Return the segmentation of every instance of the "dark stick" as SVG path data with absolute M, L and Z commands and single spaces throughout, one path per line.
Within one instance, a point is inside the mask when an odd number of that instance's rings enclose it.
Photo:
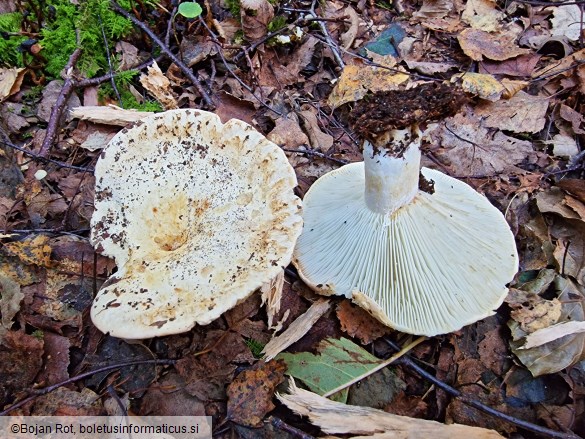
M 344 165 L 348 163 L 348 161 L 340 159 L 335 158 L 311 149 L 303 150 L 297 149 L 293 149 L 285 148 L 281 147 L 282 150 L 287 152 L 310 155 L 310 156 L 314 156 L 340 164 Z
M 574 433 L 566 433 L 560 432 L 525 421 L 501 412 L 478 401 L 468 397 L 458 390 L 450 386 L 437 378 L 416 364 L 410 356 L 404 355 L 393 364 L 403 364 L 419 375 L 447 393 L 468 405 L 490 415 L 503 420 L 527 430 L 540 434 L 547 435 L 554 438 L 565 439 L 583 439 Z M 399 351 L 400 347 L 390 340 L 384 339 L 386 343 L 395 350 Z
M 71 55 L 67 64 L 64 69 L 64 79 L 65 81 L 60 93 L 51 111 L 46 133 L 42 143 L 40 151 L 38 155 L 43 158 L 47 157 L 52 146 L 56 138 L 60 120 L 68 100 L 76 86 L 76 82 L 73 76 L 73 69 L 81 54 L 81 49 L 77 48 Z
M 10 412 L 19 408 L 38 397 L 50 393 L 58 388 L 75 382 L 96 374 L 130 366 L 150 364 L 159 365 L 172 365 L 176 363 L 176 360 L 166 359 L 157 359 L 153 360 L 147 360 L 131 361 L 108 366 L 103 367 L 95 370 L 86 372 L 73 377 L 56 384 L 39 389 L 35 389 L 34 394 L 12 405 L 0 413 L 0 416 L 5 416 Z
M 170 50 L 154 33 L 149 27 L 135 17 L 119 6 L 115 0 L 110 0 L 113 9 L 118 13 L 131 21 L 149 36 L 160 48 L 181 70 L 189 79 L 193 84 L 202 97 L 208 107 L 212 109 L 215 108 L 215 104 L 191 70 L 176 56 Z
M 76 170 L 84 172 L 93 172 L 92 168 L 81 167 L 72 165 L 62 162 L 51 159 L 47 157 L 43 157 L 31 151 L 13 144 L 9 142 L 0 141 L 3 144 L 11 148 L 19 151 L 31 157 L 35 160 L 38 160 L 43 162 L 52 163 L 60 167 Z
M 281 420 L 280 418 L 271 416 L 270 421 L 273 426 L 278 429 L 288 433 L 293 436 L 302 439 L 315 439 L 314 437 L 306 433 L 301 430 L 290 425 Z

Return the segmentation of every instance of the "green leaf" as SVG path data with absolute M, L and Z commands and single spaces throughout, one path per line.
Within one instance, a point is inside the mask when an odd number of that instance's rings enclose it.
M 198 3 L 194 2 L 184 2 L 179 5 L 178 9 L 178 13 L 183 16 L 187 18 L 195 18 L 199 16 L 202 12 L 202 8 Z
M 330 391 L 375 368 L 383 362 L 346 338 L 338 339 L 329 338 L 320 342 L 317 355 L 305 352 L 293 354 L 287 353 L 281 353 L 275 358 L 284 360 L 287 365 L 287 374 L 304 382 L 309 389 L 319 395 L 323 395 Z M 334 395 L 332 399 L 342 402 L 347 400 L 347 388 L 345 390 Z

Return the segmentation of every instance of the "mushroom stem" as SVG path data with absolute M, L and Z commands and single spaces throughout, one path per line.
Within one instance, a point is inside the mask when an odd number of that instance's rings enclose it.
M 386 215 L 391 215 L 403 206 L 411 202 L 419 190 L 420 156 L 420 133 L 417 127 L 413 126 L 405 129 L 396 129 L 385 132 L 375 143 L 382 146 L 373 145 L 369 140 L 364 141 L 363 151 L 365 172 L 365 199 L 367 206 L 371 211 Z

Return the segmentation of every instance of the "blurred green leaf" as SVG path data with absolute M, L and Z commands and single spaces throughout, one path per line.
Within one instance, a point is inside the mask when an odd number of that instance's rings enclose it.
M 194 2 L 184 2 L 179 5 L 178 10 L 178 14 L 179 14 L 187 18 L 195 18 L 199 16 L 202 12 L 202 8 L 198 3 Z
M 347 339 L 336 339 L 330 338 L 320 342 L 318 346 L 319 355 L 305 352 L 293 354 L 287 353 L 281 353 L 275 358 L 284 360 L 287 365 L 287 374 L 302 381 L 313 392 L 322 395 L 377 367 L 384 361 L 375 357 L 359 346 Z M 348 388 L 332 396 L 330 399 L 341 402 L 347 402 Z

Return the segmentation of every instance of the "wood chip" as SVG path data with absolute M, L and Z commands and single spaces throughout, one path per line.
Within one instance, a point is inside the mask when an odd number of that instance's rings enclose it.
M 283 333 L 271 340 L 264 348 L 262 352 L 265 356 L 265 360 L 269 361 L 289 346 L 303 337 L 324 313 L 328 311 L 331 305 L 330 301 L 326 299 L 319 299 L 303 314 L 296 319 Z

